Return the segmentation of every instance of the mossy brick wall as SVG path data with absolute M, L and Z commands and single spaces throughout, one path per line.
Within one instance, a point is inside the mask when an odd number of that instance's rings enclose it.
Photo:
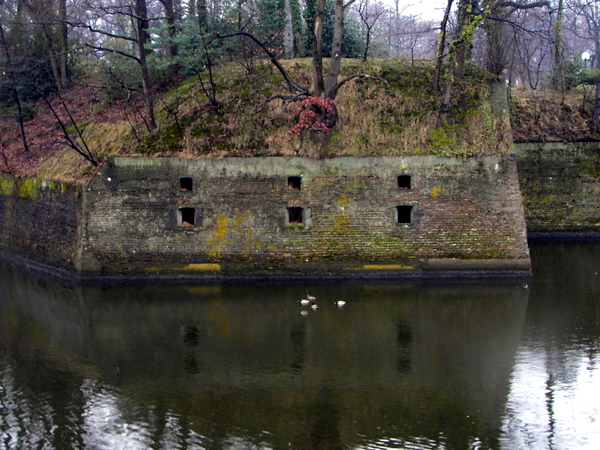
M 76 254 L 78 239 L 78 215 L 80 208 L 80 193 L 74 188 L 61 184 L 38 179 L 16 179 L 3 174 L 0 178 L 0 246 L 21 256 L 72 269 Z
M 600 143 L 541 143 L 539 144 L 519 144 L 515 146 L 520 180 L 524 204 L 527 227 L 530 232 L 567 232 L 571 231 L 582 232 L 593 232 L 600 231 Z
M 436 262 L 444 262 L 453 268 L 464 261 L 470 267 L 486 267 L 485 261 L 505 262 L 507 267 L 528 270 L 529 260 L 522 205 L 515 162 L 508 159 L 494 158 L 461 161 L 454 158 L 416 157 L 398 157 L 338 158 L 320 161 L 303 158 L 238 158 L 190 160 L 171 158 L 119 158 L 109 161 L 85 191 L 82 244 L 78 265 L 83 271 L 130 272 L 193 272 L 197 271 L 254 272 L 334 272 L 338 270 L 372 270 L 434 267 Z M 181 226 L 180 208 L 194 208 L 195 226 Z M 412 206 L 411 223 L 397 223 L 397 206 Z M 302 224 L 290 223 L 288 208 L 303 208 Z M 411 177 L 411 189 L 399 189 L 396 176 L 405 173 Z M 181 191 L 180 177 L 190 177 L 193 181 L 192 191 Z M 289 176 L 301 176 L 301 187 L 298 191 L 289 187 Z

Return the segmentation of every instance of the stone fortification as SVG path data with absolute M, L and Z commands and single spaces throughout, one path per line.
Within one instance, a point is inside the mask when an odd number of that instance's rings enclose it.
M 4 174 L 0 179 L 0 246 L 12 254 L 34 261 L 39 261 L 57 267 L 73 268 L 79 240 L 78 230 L 80 223 L 81 190 L 59 183 L 50 182 L 39 179 L 15 179 Z
M 519 175 L 523 197 L 528 230 L 532 233 L 563 233 L 570 234 L 596 232 L 600 232 L 600 143 L 539 143 L 537 144 L 515 144 Z
M 238 158 L 189 160 L 173 158 L 116 158 L 108 162 L 84 192 L 77 268 L 84 273 L 156 273 L 230 275 L 308 275 L 394 276 L 434 271 L 472 273 L 524 273 L 530 269 L 522 204 L 515 161 L 495 157 L 467 160 L 415 156 L 399 157 L 338 158 L 320 161 L 303 158 Z

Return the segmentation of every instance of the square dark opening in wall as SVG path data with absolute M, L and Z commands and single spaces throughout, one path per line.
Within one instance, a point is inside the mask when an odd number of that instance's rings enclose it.
M 193 179 L 190 177 L 181 177 L 179 178 L 180 184 L 180 190 L 183 191 L 192 191 L 193 189 Z
M 397 180 L 398 188 L 401 189 L 411 189 L 411 183 L 412 175 L 408 174 L 403 174 L 401 175 L 397 175 Z
M 184 227 L 196 226 L 196 213 L 195 208 L 185 207 L 178 210 L 178 225 Z
M 302 177 L 300 176 L 288 176 L 288 188 L 291 190 L 301 190 L 302 188 Z
M 303 208 L 301 207 L 289 207 L 287 208 L 288 214 L 288 223 L 291 224 L 303 224 Z
M 408 224 L 412 223 L 412 212 L 413 206 L 409 205 L 401 205 L 396 207 L 396 215 L 397 223 L 400 224 Z

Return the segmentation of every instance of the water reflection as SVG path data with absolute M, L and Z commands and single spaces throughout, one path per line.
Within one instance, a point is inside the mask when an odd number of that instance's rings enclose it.
M 532 287 L 523 342 L 517 354 L 508 404 L 503 427 L 504 433 L 503 448 L 560 449 L 572 449 L 597 448 L 600 441 L 600 373 L 598 369 L 600 342 L 600 275 L 600 244 L 551 244 L 545 243 L 532 247 L 532 260 L 536 276 Z
M 73 286 L 5 265 L 0 272 L 0 426 L 0 448 L 132 448 L 273 449 L 456 448 L 545 448 L 582 429 L 552 412 L 560 405 L 571 405 L 575 396 L 591 399 L 597 363 L 597 317 L 589 320 L 590 300 L 573 287 L 563 289 L 556 272 L 549 271 L 526 289 L 520 284 L 435 285 L 382 282 L 282 283 L 193 285 Z M 308 292 L 316 296 L 320 307 L 316 312 L 297 303 Z M 569 348 L 557 332 L 559 327 L 573 327 Z M 586 289 L 599 287 L 576 269 L 572 270 Z M 548 300 L 551 292 L 569 293 L 571 299 Z M 593 402 L 572 420 L 592 416 Z M 593 254 L 587 263 L 598 264 L 600 256 Z M 348 303 L 340 309 L 332 302 L 342 299 Z M 536 407 L 533 418 L 526 415 L 532 405 Z M 548 322 L 558 311 L 560 317 Z

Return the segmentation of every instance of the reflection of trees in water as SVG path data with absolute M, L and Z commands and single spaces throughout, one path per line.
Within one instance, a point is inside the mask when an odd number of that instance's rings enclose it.
M 584 390 L 589 380 L 581 380 L 596 370 L 600 340 L 600 319 L 597 294 L 600 279 L 597 274 L 600 270 L 600 245 L 596 243 L 541 242 L 531 246 L 531 255 L 534 277 L 530 290 L 526 319 L 524 325 L 525 335 L 523 343 L 518 351 L 504 422 L 504 436 L 505 448 L 519 448 L 531 442 L 550 448 L 579 448 L 593 441 L 594 437 L 578 431 L 586 428 L 584 424 L 596 421 L 598 395 Z
M 146 425 L 155 444 L 170 438 L 169 430 L 176 429 L 178 443 L 200 438 L 206 448 L 221 448 L 235 436 L 280 447 L 298 441 L 298 448 L 338 448 L 376 441 L 389 431 L 401 436 L 424 436 L 436 443 L 440 436 L 457 448 L 466 445 L 471 435 L 485 436 L 498 420 L 497 410 L 502 408 L 526 293 L 511 286 L 433 286 L 386 283 L 315 283 L 308 290 L 316 295 L 322 308 L 303 317 L 297 300 L 308 291 L 304 283 L 224 284 L 219 287 L 160 286 L 144 285 L 66 290 L 50 281 L 44 288 L 23 278 L 19 282 L 28 299 L 15 301 L 20 315 L 27 315 L 45 333 L 49 348 L 61 348 L 60 359 L 85 358 L 107 386 L 118 386 L 117 400 L 130 420 Z M 333 302 L 342 298 L 348 302 L 344 308 L 336 308 Z M 78 390 L 77 382 L 66 389 Z M 68 392 L 62 400 L 68 406 Z

